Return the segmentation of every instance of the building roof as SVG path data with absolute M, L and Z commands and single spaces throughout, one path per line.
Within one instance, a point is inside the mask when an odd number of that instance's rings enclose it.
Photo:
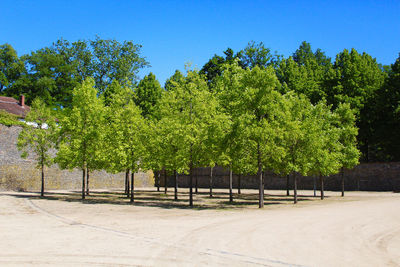
M 24 98 L 22 95 L 20 100 L 17 100 L 11 97 L 8 97 L 0 96 L 0 110 L 3 110 L 9 113 L 17 115 L 23 117 L 30 111 L 30 107 L 24 104 Z

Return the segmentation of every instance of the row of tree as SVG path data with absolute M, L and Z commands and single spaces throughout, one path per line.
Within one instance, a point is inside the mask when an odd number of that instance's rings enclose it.
M 359 153 L 356 144 L 357 129 L 355 113 L 348 103 L 340 103 L 334 108 L 323 101 L 314 104 L 305 96 L 290 90 L 283 93 L 280 89 L 280 83 L 273 66 L 244 68 L 237 59 L 223 65 L 223 69 L 210 85 L 204 75 L 188 68 L 186 75 L 176 72 L 167 83 L 164 91 L 151 75 L 141 81 L 135 91 L 115 80 L 99 96 L 94 78 L 88 78 L 73 89 L 71 105 L 58 114 L 58 125 L 43 101 L 38 99 L 33 102 L 32 110 L 26 119 L 37 123 L 38 127 L 27 127 L 21 133 L 18 144 L 21 149 L 35 148 L 40 168 L 49 163 L 49 151 L 52 146 L 58 149 L 54 160 L 62 168 L 78 168 L 82 170 L 82 199 L 88 194 L 89 172 L 102 169 L 111 172 L 126 172 L 127 181 L 130 173 L 130 199 L 134 202 L 134 173 L 140 170 L 163 170 L 171 172 L 189 174 L 189 205 L 193 206 L 193 169 L 200 167 L 224 166 L 230 169 L 230 201 L 232 201 L 232 174 L 257 174 L 259 178 L 259 208 L 264 206 L 264 184 L 263 173 L 268 170 L 285 177 L 290 174 L 294 177 L 294 202 L 297 203 L 297 175 L 319 175 L 323 186 L 323 177 L 339 172 L 343 168 L 351 168 L 358 163 Z M 178 188 L 174 186 L 176 198 Z M 44 122 L 49 126 L 43 129 Z
M 348 103 L 355 112 L 357 125 L 359 129 L 358 146 L 362 153 L 361 161 L 393 161 L 400 160 L 400 121 L 399 117 L 400 89 L 400 57 L 390 66 L 383 66 L 367 53 L 358 53 L 355 49 L 345 50 L 337 54 L 333 61 L 320 49 L 313 50 L 308 42 L 303 42 L 291 57 L 286 58 L 273 52 L 262 43 L 250 42 L 245 48 L 237 52 L 229 48 L 223 52 L 223 56 L 215 55 L 201 68 L 200 74 L 204 75 L 210 90 L 214 92 L 217 79 L 223 74 L 225 64 L 232 64 L 235 60 L 242 69 L 258 67 L 262 69 L 272 67 L 278 79 L 277 90 L 283 94 L 290 91 L 305 95 L 314 105 L 324 100 L 334 110 L 342 103 Z M 36 97 L 40 97 L 49 105 L 59 109 L 72 106 L 72 90 L 88 77 L 92 77 L 95 82 L 95 87 L 98 95 L 103 95 L 107 102 L 107 88 L 116 80 L 122 86 L 129 87 L 132 91 L 136 91 L 137 104 L 147 114 L 160 96 L 160 92 L 154 89 L 158 84 L 153 73 L 146 77 L 140 82 L 149 85 L 139 87 L 138 70 L 150 64 L 140 54 L 141 46 L 129 41 L 121 43 L 115 40 L 104 40 L 98 37 L 93 40 L 81 40 L 72 43 L 61 39 L 52 45 L 19 57 L 14 49 L 8 44 L 0 45 L 0 94 L 17 97 L 21 94 L 26 94 L 28 104 Z M 172 80 L 179 79 L 183 75 L 177 71 L 165 84 L 164 89 L 168 90 Z

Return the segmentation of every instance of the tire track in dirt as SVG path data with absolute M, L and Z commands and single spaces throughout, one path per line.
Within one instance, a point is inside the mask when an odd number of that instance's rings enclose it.
M 181 242 L 166 242 L 160 239 L 135 235 L 114 229 L 78 222 L 46 210 L 34 203 L 29 199 L 25 199 L 26 203 L 33 209 L 41 213 L 51 217 L 67 225 L 74 226 L 83 227 L 116 235 L 136 241 L 140 241 L 152 245 L 161 246 L 161 251 L 165 251 L 165 247 L 179 252 L 180 255 L 183 250 L 187 250 L 192 244 Z M 295 266 L 299 267 L 303 266 L 259 257 L 253 257 L 223 250 L 219 250 L 207 248 L 191 252 L 197 255 L 216 257 L 227 259 L 235 258 L 235 261 L 239 261 L 248 264 L 266 266 Z M 163 262 L 171 260 L 176 261 L 179 257 L 168 258 L 162 257 L 151 257 L 156 261 L 161 259 Z M 205 225 L 197 229 L 207 229 L 213 225 Z M 221 221 L 213 224 L 215 226 L 220 225 Z M 171 255 L 169 254 L 157 254 L 160 255 Z M 196 229 L 191 231 L 191 233 L 196 231 Z M 237 220 L 233 219 L 232 222 Z

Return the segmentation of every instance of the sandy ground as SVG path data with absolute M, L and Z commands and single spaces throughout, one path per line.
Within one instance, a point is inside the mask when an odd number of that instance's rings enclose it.
M 196 207 L 192 209 L 187 208 L 187 195 L 183 195 L 181 202 L 174 202 L 172 192 L 165 195 L 151 189 L 137 194 L 136 204 L 131 206 L 122 194 L 98 191 L 82 203 L 78 193 L 53 192 L 45 198 L 39 198 L 36 193 L 0 192 L 0 266 L 205 266 L 400 266 L 400 195 L 388 192 L 348 192 L 345 198 L 338 197 L 339 192 L 326 192 L 328 197 L 322 201 L 317 198 L 305 197 L 297 205 L 293 205 L 290 198 L 286 197 L 284 191 L 266 191 L 266 208 L 257 209 L 256 191 L 246 190 L 244 195 L 232 205 L 226 204 L 227 195 L 219 190 L 214 200 L 209 200 L 205 190 L 195 198 Z M 301 191 L 302 195 L 309 195 L 313 192 Z

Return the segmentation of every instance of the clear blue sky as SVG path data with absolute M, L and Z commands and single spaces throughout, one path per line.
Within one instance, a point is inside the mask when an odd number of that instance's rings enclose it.
M 130 40 L 143 46 L 142 53 L 153 66 L 140 72 L 142 76 L 152 71 L 162 83 L 178 69 L 183 70 L 185 62 L 192 62 L 193 66 L 201 68 L 205 62 L 215 54 L 220 54 L 230 46 L 235 52 L 245 47 L 249 41 L 263 42 L 268 47 L 287 57 L 295 51 L 303 40 L 311 43 L 313 49 L 320 48 L 333 58 L 345 48 L 355 48 L 360 52 L 367 52 L 377 59 L 380 64 L 392 64 L 400 53 L 400 0 L 354 1 L 220 1 L 214 0 L 188 1 L 142 1 L 124 0 L 106 1 L 102 0 L 92 1 L 87 0 L 41 1 L 0 0 L 0 44 L 9 43 L 16 49 L 19 55 L 50 45 L 61 37 L 70 41 L 81 39 L 91 39 L 98 35 L 103 39 L 111 38 L 119 41 Z

